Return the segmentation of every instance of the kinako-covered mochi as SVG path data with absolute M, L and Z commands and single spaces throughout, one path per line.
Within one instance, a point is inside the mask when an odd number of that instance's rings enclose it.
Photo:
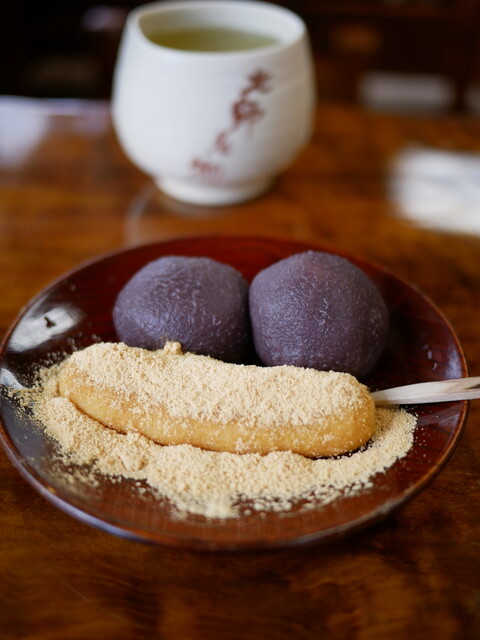
M 274 451 L 290 451 L 311 457 L 336 455 L 351 451 L 366 443 L 372 435 L 375 427 L 375 406 L 368 389 L 349 374 L 319 371 L 289 366 L 268 367 L 227 363 L 208 357 L 182 352 L 178 343 L 168 343 L 163 350 L 151 351 L 127 346 L 121 343 L 99 343 L 74 353 L 59 373 L 59 392 L 88 415 L 103 424 L 122 432 L 132 428 L 160 444 L 167 445 L 189 444 L 210 450 L 238 453 L 266 453 Z

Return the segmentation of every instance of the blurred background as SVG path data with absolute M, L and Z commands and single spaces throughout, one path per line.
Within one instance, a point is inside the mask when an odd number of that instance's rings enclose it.
M 319 96 L 324 99 L 357 103 L 374 110 L 433 113 L 458 112 L 480 114 L 480 0 L 286 0 L 275 3 L 288 7 L 303 17 L 308 26 L 316 61 Z M 47 10 L 45 4 L 28 0 L 7 0 L 2 9 L 1 39 L 0 93 L 33 97 L 106 99 L 110 96 L 112 73 L 122 28 L 128 11 L 143 2 L 127 0 L 99 4 L 92 0 L 69 0 Z

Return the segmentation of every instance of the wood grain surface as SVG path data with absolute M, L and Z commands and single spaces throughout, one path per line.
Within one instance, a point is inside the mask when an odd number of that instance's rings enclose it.
M 474 119 L 401 117 L 373 114 L 333 105 L 319 107 L 314 140 L 268 194 L 246 204 L 211 210 L 184 206 L 152 192 L 148 180 L 124 158 L 112 132 L 107 103 L 35 102 L 1 98 L 0 103 L 0 264 L 2 276 L 0 330 L 4 333 L 24 304 L 50 281 L 85 260 L 136 242 L 211 234 L 260 235 L 326 244 L 371 260 L 414 283 L 441 308 L 453 326 L 463 346 L 471 375 L 480 375 L 479 299 L 480 291 L 480 237 L 472 212 L 479 199 L 456 170 L 458 160 L 480 161 L 480 121 Z M 331 543 L 284 550 L 234 553 L 200 552 L 153 546 L 121 539 L 76 521 L 44 500 L 21 478 L 2 451 L 0 455 L 0 576 L 0 637 L 7 640 L 132 639 L 294 639 L 480 638 L 480 404 L 473 402 L 467 427 L 452 460 L 428 488 L 396 515 L 365 531 Z M 409 151 L 437 152 L 423 157 L 426 162 L 442 161 L 448 178 L 439 179 L 433 163 L 433 174 L 398 172 L 398 161 Z M 461 231 L 436 229 L 434 215 L 451 197 L 451 216 Z M 431 180 L 422 202 L 403 197 L 407 176 L 414 184 Z M 413 213 L 429 213 L 422 216 L 413 222 Z

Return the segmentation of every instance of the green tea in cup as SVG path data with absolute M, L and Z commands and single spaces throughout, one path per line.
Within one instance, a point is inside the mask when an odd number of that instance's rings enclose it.
M 164 47 L 181 50 L 204 52 L 217 52 L 242 51 L 261 48 L 277 44 L 280 40 L 270 35 L 226 27 L 206 26 L 201 26 L 187 29 L 162 31 L 158 31 L 148 34 L 148 39 L 154 43 Z

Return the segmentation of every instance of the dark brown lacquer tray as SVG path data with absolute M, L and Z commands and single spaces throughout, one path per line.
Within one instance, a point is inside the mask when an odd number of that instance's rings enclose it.
M 452 402 L 409 407 L 418 417 L 414 444 L 408 453 L 385 472 L 375 476 L 373 486 L 361 493 L 304 511 L 297 509 L 287 513 L 250 513 L 242 517 L 222 520 L 193 515 L 181 520 L 174 517 L 168 505 L 147 494 L 140 500 L 127 479 L 116 482 L 101 477 L 96 485 L 69 483 L 61 480 L 54 466 L 56 444 L 3 392 L 1 398 L 1 441 L 11 461 L 30 484 L 49 501 L 75 518 L 114 534 L 137 540 L 198 549 L 231 549 L 268 548 L 332 539 L 360 529 L 385 517 L 421 491 L 444 466 L 459 441 L 468 411 L 468 402 Z M 248 237 L 198 237 L 124 249 L 83 265 L 60 278 L 35 297 L 21 313 L 5 337 L 0 354 L 2 388 L 30 386 L 35 366 L 46 363 L 52 353 L 67 352 L 99 340 L 116 341 L 111 311 L 118 292 L 130 277 L 147 262 L 163 255 L 207 256 L 234 266 L 249 280 L 261 269 L 289 255 L 311 249 L 330 250 L 298 242 Z M 377 283 L 387 302 L 391 316 L 389 341 L 383 356 L 366 383 L 375 389 L 425 381 L 463 377 L 468 374 L 459 342 L 442 314 L 417 289 L 379 268 L 356 258 L 341 253 L 362 269 Z

